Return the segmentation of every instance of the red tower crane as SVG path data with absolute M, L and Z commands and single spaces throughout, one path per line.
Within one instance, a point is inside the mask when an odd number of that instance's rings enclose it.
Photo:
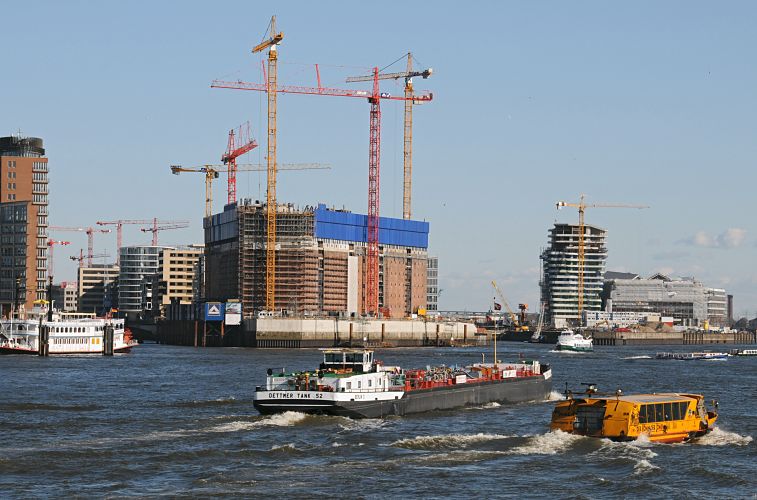
M 256 141 L 251 138 L 249 121 L 239 126 L 236 130 L 232 129 L 229 133 L 226 153 L 222 155 L 221 160 L 223 164 L 227 165 L 228 169 L 227 203 L 230 204 L 237 201 L 236 192 L 236 178 L 237 168 L 236 159 L 240 156 L 250 151 L 258 146 Z
M 153 224 L 154 228 L 158 224 L 188 224 L 188 221 L 159 221 L 155 218 L 150 220 L 126 220 L 104 221 L 99 221 L 95 224 L 102 226 L 109 225 L 116 225 L 117 239 L 117 245 L 116 264 L 120 264 L 120 250 L 122 246 L 122 233 L 123 225 L 132 224 L 136 224 L 140 225 L 147 224 Z
M 94 232 L 105 233 L 109 233 L 112 231 L 109 229 L 95 229 L 92 227 L 85 228 L 79 227 L 72 227 L 52 226 L 49 226 L 50 231 L 82 232 L 86 233 L 88 240 L 88 267 L 91 267 L 92 263 L 93 248 L 94 240 Z
M 148 228 L 141 228 L 141 232 L 152 232 L 152 246 L 158 246 L 158 231 L 186 228 L 190 226 L 188 222 L 180 222 L 170 223 L 159 226 L 157 219 L 152 220 L 153 226 Z
M 63 246 L 71 244 L 69 241 L 62 241 L 58 240 L 48 239 L 49 252 L 48 269 L 48 273 L 50 280 L 54 275 L 54 254 L 53 250 L 55 245 L 59 245 Z
M 388 93 L 381 93 L 379 87 L 379 70 L 376 66 L 373 70 L 373 87 L 371 91 L 322 87 L 318 78 L 319 87 L 277 85 L 271 88 L 271 92 L 328 96 L 354 97 L 367 99 L 370 105 L 370 121 L 368 198 L 367 259 L 365 272 L 366 294 L 365 311 L 369 313 L 378 313 L 378 246 L 380 195 L 379 191 L 380 171 L 380 103 L 381 99 L 402 101 L 411 100 L 418 103 L 431 101 L 434 96 L 430 93 L 424 93 L 407 96 L 393 96 Z M 234 82 L 215 80 L 211 84 L 211 88 L 221 88 L 269 92 L 269 84 L 265 83 Z M 273 175 L 273 179 L 269 178 L 267 184 L 275 189 L 275 170 L 269 169 L 269 176 Z M 272 251 L 271 245 L 269 241 L 269 251 Z

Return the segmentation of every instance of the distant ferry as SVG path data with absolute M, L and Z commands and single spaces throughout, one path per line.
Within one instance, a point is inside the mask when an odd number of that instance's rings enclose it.
M 562 351 L 587 352 L 593 351 L 593 339 L 585 337 L 582 334 L 569 329 L 567 329 L 562 331 L 558 337 L 556 349 Z
M 667 352 L 660 352 L 656 354 L 656 359 L 665 359 L 684 360 L 688 361 L 693 360 L 723 360 L 729 357 L 729 353 L 719 352 L 695 352 L 689 353 Z
M 113 352 L 128 352 L 137 342 L 131 339 L 131 334 L 124 328 L 124 319 L 115 319 L 97 318 L 94 314 L 82 313 L 69 313 L 53 312 L 53 321 L 48 322 L 44 311 L 35 308 L 25 319 L 0 319 L 0 354 L 37 354 L 39 350 L 39 325 L 50 325 L 49 344 L 49 354 L 103 354 L 104 326 L 112 324 L 114 333 Z
M 491 403 L 513 403 L 543 400 L 550 394 L 552 384 L 550 367 L 533 360 L 522 360 L 512 363 L 483 363 L 464 366 L 429 366 L 424 369 L 404 369 L 394 366 L 385 366 L 373 358 L 374 352 L 368 349 L 325 349 L 323 362 L 317 370 L 288 373 L 269 370 L 265 386 L 258 386 L 253 395 L 253 406 L 263 415 L 290 411 L 361 418 L 377 418 Z
M 607 438 L 619 441 L 635 440 L 645 434 L 653 442 L 673 443 L 681 442 L 705 435 L 712 430 L 718 416 L 716 410 L 706 410 L 703 396 L 695 394 L 669 393 L 625 395 L 619 390 L 613 395 L 597 395 L 595 386 L 591 386 L 586 394 L 574 397 L 569 392 L 566 400 L 558 403 L 553 412 L 551 423 L 551 429 L 585 436 Z

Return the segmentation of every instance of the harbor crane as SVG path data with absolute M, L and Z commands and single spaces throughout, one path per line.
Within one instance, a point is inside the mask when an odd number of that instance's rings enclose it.
M 520 321 L 510 306 L 504 295 L 499 287 L 496 282 L 497 281 L 492 280 L 491 284 L 497 293 L 499 297 L 502 301 L 511 319 L 511 321 L 516 330 L 523 331 L 528 331 L 528 327 Z
M 59 245 L 63 246 L 70 245 L 70 241 L 62 241 L 58 240 L 48 239 L 49 254 L 48 267 L 48 274 L 51 280 L 54 275 L 54 246 Z
M 586 204 L 584 201 L 585 195 L 581 193 L 579 203 L 572 202 L 558 201 L 555 208 L 571 207 L 578 208 L 579 217 L 578 238 L 578 255 L 577 260 L 578 288 L 577 292 L 578 296 L 578 302 L 577 304 L 579 325 L 582 321 L 582 316 L 584 297 L 584 279 L 585 257 L 585 212 L 586 208 L 627 208 L 644 209 L 650 207 L 646 205 L 626 204 Z
M 251 138 L 249 121 L 244 124 L 240 125 L 236 131 L 233 129 L 229 131 L 227 147 L 226 153 L 222 155 L 221 160 L 228 168 L 227 173 L 228 177 L 227 186 L 227 205 L 237 201 L 236 192 L 236 178 L 237 166 L 236 159 L 240 156 L 248 152 L 257 147 L 257 142 Z M 206 217 L 210 215 L 206 213 Z
M 379 73 L 378 80 L 399 79 L 404 79 L 405 87 L 404 117 L 403 152 L 403 219 L 407 220 L 411 219 L 412 166 L 412 139 L 413 105 L 421 104 L 425 101 L 416 101 L 412 99 L 413 95 L 413 84 L 412 79 L 415 77 L 429 78 L 433 73 L 433 69 L 429 68 L 422 71 L 413 71 L 412 66 L 412 52 L 407 52 L 407 66 L 405 72 L 384 73 Z M 373 75 L 363 75 L 365 76 L 351 77 L 347 78 L 347 82 L 353 82 L 372 81 Z
M 211 88 L 220 88 L 266 92 L 268 96 L 268 137 L 267 222 L 266 263 L 266 309 L 275 310 L 275 280 L 276 208 L 276 169 L 277 93 L 285 93 L 327 96 L 352 97 L 366 99 L 370 105 L 369 126 L 369 165 L 368 186 L 367 245 L 365 273 L 366 293 L 365 312 L 378 315 L 378 271 L 379 265 L 378 250 L 380 195 L 379 191 L 380 169 L 380 100 L 411 100 L 418 103 L 431 101 L 434 97 L 431 93 L 415 94 L 411 98 L 393 95 L 379 91 L 379 71 L 377 67 L 373 68 L 372 77 L 373 85 L 371 91 L 325 87 L 320 85 L 320 76 L 317 65 L 318 87 L 296 86 L 279 86 L 277 80 L 277 46 L 283 38 L 283 33 L 275 33 L 275 17 L 272 17 L 269 29 L 270 37 L 253 48 L 253 54 L 268 49 L 268 71 L 265 84 L 236 81 L 237 82 L 213 80 Z
M 152 246 L 158 246 L 158 234 L 160 231 L 176 229 L 181 229 L 189 227 L 189 223 L 185 221 L 166 224 L 158 226 L 157 218 L 153 219 L 153 223 L 152 227 L 144 228 L 139 229 L 143 232 L 152 232 Z
M 93 253 L 94 241 L 94 232 L 103 233 L 109 233 L 112 231 L 109 229 L 95 229 L 92 227 L 82 228 L 84 227 L 73 227 L 53 226 L 49 226 L 49 230 L 53 231 L 70 232 L 83 232 L 87 235 L 88 241 L 88 267 L 92 267 L 92 258 L 90 257 Z
M 117 244 L 116 265 L 120 265 L 120 250 L 123 245 L 122 233 L 123 225 L 166 224 L 188 224 L 188 221 L 160 221 L 156 219 L 142 220 L 138 220 L 128 219 L 130 220 L 118 219 L 120 220 L 108 221 L 99 221 L 95 223 L 100 226 L 111 225 L 115 225 L 117 234 Z M 91 248 L 89 253 L 91 254 Z
M 183 172 L 197 172 L 205 174 L 205 186 L 206 190 L 205 205 L 205 217 L 212 215 L 212 184 L 213 180 L 219 177 L 220 169 L 225 168 L 227 165 L 215 165 L 208 164 L 200 166 L 186 167 L 179 165 L 171 165 L 170 168 L 173 174 L 178 175 Z M 288 170 L 331 169 L 330 165 L 318 163 L 287 163 L 277 165 L 277 170 Z M 240 164 L 235 166 L 235 176 L 237 171 L 266 171 L 268 166 L 260 164 Z M 236 193 L 233 199 L 236 200 Z

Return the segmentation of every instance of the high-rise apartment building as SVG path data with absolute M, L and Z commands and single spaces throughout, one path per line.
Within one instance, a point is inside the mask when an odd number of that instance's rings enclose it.
M 48 165 L 42 139 L 18 135 L 0 138 L 0 311 L 6 316 L 14 303 L 26 309 L 32 308 L 33 301 L 46 298 L 47 279 Z
M 579 324 L 581 320 L 578 313 L 579 241 L 579 225 L 556 223 L 549 233 L 549 245 L 541 254 L 542 265 L 541 300 L 544 305 L 547 321 L 557 328 L 561 328 Z M 591 225 L 584 225 L 583 301 L 583 311 L 599 311 L 601 307 L 601 294 L 603 287 L 603 277 L 607 255 L 605 230 Z
M 159 260 L 163 247 L 158 246 L 138 245 L 136 246 L 128 246 L 120 248 L 120 266 L 118 284 L 118 303 L 120 312 L 131 318 L 143 317 L 144 312 L 152 308 L 152 277 L 158 273 L 159 265 Z

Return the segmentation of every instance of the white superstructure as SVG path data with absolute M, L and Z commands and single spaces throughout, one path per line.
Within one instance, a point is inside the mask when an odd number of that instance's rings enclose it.
M 113 325 L 113 348 L 114 352 L 128 350 L 135 344 L 126 333 L 123 319 L 116 319 L 96 318 L 93 314 L 77 313 L 53 313 L 53 321 L 47 321 L 45 312 L 36 310 L 23 319 L 6 319 L 0 320 L 0 352 L 7 353 L 38 353 L 40 326 L 45 325 L 50 327 L 49 341 L 49 354 L 102 354 L 104 346 L 103 341 L 105 325 Z
M 557 350 L 566 351 L 573 351 L 582 352 L 593 351 L 593 339 L 585 337 L 581 334 L 569 329 L 561 331 L 557 341 Z

